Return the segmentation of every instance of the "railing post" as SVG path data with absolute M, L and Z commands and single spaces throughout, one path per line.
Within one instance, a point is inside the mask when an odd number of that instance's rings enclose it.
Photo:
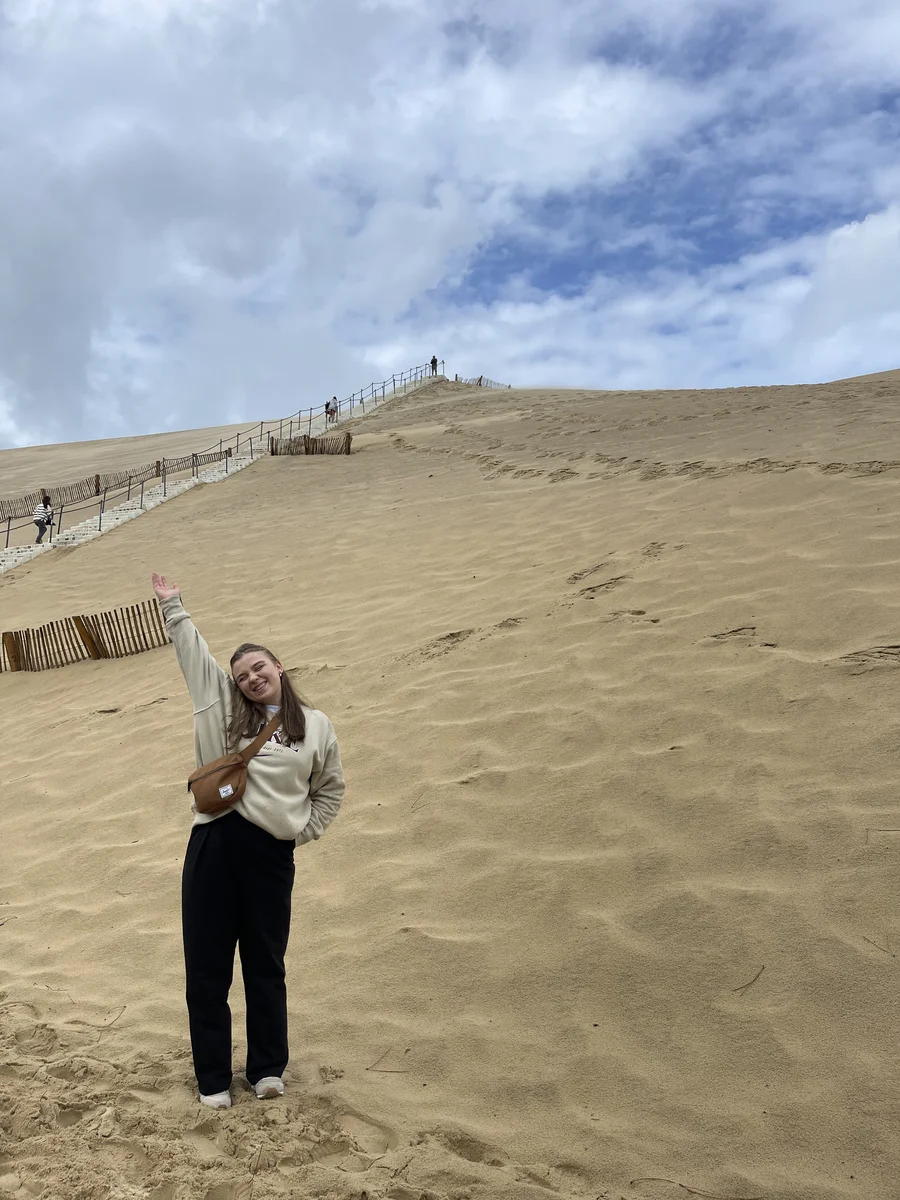
M 144 494 L 145 482 L 143 479 L 141 483 L 140 508 L 143 512 L 144 502 Z
M 165 460 L 164 458 L 162 461 L 162 477 L 163 493 L 164 499 L 167 495 L 167 474 Z
M 132 485 L 132 478 L 129 474 L 128 481 L 128 486 L 127 501 L 130 500 Z
M 311 431 L 313 411 L 310 407 L 309 414 L 309 436 L 311 436 Z
M 102 519 L 105 508 L 107 489 L 104 489 L 100 507 L 100 511 L 98 519 L 98 532 L 102 532 Z M 163 465 L 163 475 L 165 471 L 165 469 Z
M 262 420 L 260 423 L 260 432 L 259 436 L 261 441 L 263 435 L 263 426 L 264 422 Z
M 11 521 L 12 519 L 10 515 L 7 521 L 6 540 L 6 548 L 10 547 L 9 546 L 10 535 L 11 527 Z
M 279 439 L 281 439 L 283 435 L 283 419 L 281 419 L 279 423 Z
M 61 534 L 62 530 L 62 522 L 65 505 L 63 502 L 60 507 L 58 520 L 57 527 L 57 535 Z
M 293 418 L 290 419 L 289 428 L 289 437 L 288 441 L 292 439 Z
M 250 457 L 252 462 L 253 452 L 252 435 L 250 435 L 249 440 Z

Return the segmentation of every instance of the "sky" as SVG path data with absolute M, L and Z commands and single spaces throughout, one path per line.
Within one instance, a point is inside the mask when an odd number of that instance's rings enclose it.
M 435 352 L 452 376 L 485 375 L 517 387 L 668 388 L 811 382 L 900 367 L 900 11 L 897 0 L 436 0 L 0 0 L 0 447 L 117 436 L 287 415 L 428 360 Z

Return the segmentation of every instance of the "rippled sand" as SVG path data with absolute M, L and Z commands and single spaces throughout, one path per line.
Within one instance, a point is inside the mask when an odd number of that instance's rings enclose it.
M 322 842 L 299 850 L 289 974 L 293 1054 L 285 1103 L 240 1101 L 225 1115 L 200 1110 L 193 1092 L 184 1007 L 177 890 L 189 821 L 183 782 L 192 765 L 190 707 L 171 650 L 36 675 L 0 676 L 2 863 L 0 900 L 0 1193 L 60 1200 L 261 1200 L 265 1197 L 668 1200 L 689 1195 L 776 1200 L 889 1200 L 898 1194 L 897 879 L 900 856 L 896 720 L 900 688 L 900 372 L 824 386 L 636 393 L 424 389 L 358 422 L 350 458 L 266 459 L 222 486 L 201 487 L 80 549 L 54 552 L 0 578 L 0 625 L 9 629 L 146 598 L 152 568 L 177 579 L 193 617 L 223 661 L 241 640 L 268 641 L 338 729 L 348 780 L 346 806 Z M 242 998 L 235 985 L 236 1064 L 242 1060 Z

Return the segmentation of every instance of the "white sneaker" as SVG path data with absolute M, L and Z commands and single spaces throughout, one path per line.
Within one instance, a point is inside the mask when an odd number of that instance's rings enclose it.
M 229 1091 L 224 1091 L 219 1093 L 208 1095 L 200 1094 L 199 1099 L 201 1104 L 215 1109 L 226 1109 L 232 1107 L 232 1099 Z
M 254 1087 L 257 1098 L 262 1100 L 275 1098 L 283 1096 L 284 1092 L 284 1085 L 282 1079 L 278 1077 L 265 1077 L 257 1082 Z

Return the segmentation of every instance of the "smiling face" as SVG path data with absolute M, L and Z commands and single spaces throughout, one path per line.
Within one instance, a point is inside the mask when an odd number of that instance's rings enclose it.
M 247 699 L 258 704 L 281 705 L 281 681 L 282 665 L 263 651 L 249 651 L 232 663 L 232 670 L 235 683 Z

